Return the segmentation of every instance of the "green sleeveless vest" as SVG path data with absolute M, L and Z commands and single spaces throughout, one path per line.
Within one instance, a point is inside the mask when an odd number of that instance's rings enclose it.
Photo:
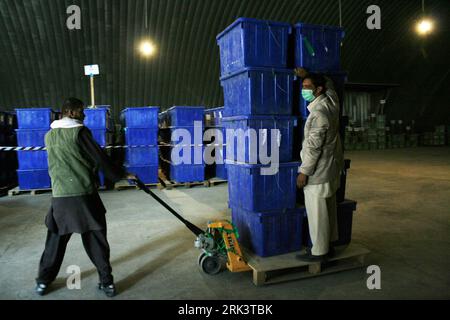
M 88 161 L 80 148 L 78 144 L 78 137 L 79 131 L 84 127 L 77 127 L 75 128 L 61 128 L 53 129 L 46 134 L 45 140 L 48 156 L 49 173 L 51 178 L 52 186 L 52 191 L 53 197 L 69 197 L 86 195 L 96 193 L 96 188 L 94 178 L 94 164 Z

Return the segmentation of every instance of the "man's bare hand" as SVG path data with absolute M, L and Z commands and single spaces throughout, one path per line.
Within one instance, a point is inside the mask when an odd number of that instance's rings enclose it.
M 306 69 L 302 68 L 296 68 L 295 70 L 294 68 L 295 75 L 301 78 L 302 79 L 303 79 L 307 76 L 308 72 L 307 73 Z
M 302 173 L 300 173 L 297 178 L 297 187 L 300 189 L 306 186 L 307 184 L 308 178 L 309 177 Z

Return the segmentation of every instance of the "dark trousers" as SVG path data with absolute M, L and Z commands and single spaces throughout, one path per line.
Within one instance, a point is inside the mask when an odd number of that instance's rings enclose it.
M 63 236 L 48 231 L 45 248 L 40 261 L 38 277 L 36 280 L 38 283 L 49 284 L 55 280 L 62 264 L 68 242 L 72 234 L 62 235 Z M 100 281 L 103 285 L 108 285 L 113 283 L 112 269 L 110 263 L 110 250 L 106 235 L 106 230 L 102 230 L 98 231 L 91 231 L 81 234 L 83 245 L 90 259 L 97 269 Z

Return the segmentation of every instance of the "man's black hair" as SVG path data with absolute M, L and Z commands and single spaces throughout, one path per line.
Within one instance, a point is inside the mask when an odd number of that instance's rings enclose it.
M 302 80 L 309 79 L 310 79 L 313 84 L 316 88 L 321 87 L 323 88 L 322 93 L 325 93 L 327 89 L 326 86 L 326 82 L 327 82 L 325 78 L 322 74 L 312 73 L 308 73 L 306 77 Z
M 80 100 L 76 98 L 69 98 L 65 100 L 62 107 L 62 114 L 65 115 L 69 113 L 71 111 L 76 111 L 84 108 L 84 103 Z

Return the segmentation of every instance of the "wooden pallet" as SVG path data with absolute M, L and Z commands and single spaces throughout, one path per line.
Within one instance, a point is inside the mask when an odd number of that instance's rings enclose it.
M 6 186 L 4 187 L 0 187 L 0 196 L 4 196 L 8 195 L 10 189 L 12 189 L 12 186 Z
M 365 257 L 371 252 L 360 245 L 352 244 L 345 248 L 337 249 L 334 257 L 323 263 L 313 263 L 301 262 L 294 257 L 301 252 L 297 252 L 273 257 L 263 258 L 253 255 L 245 251 L 245 258 L 248 264 L 253 269 L 253 283 L 258 286 L 314 277 L 357 268 L 361 268 L 365 266 Z
M 208 187 L 208 181 L 188 182 L 183 183 L 179 183 L 174 181 L 168 180 L 163 180 L 163 183 L 161 183 L 164 189 L 170 190 L 177 187 L 191 188 L 195 186 L 202 185 L 205 187 Z
M 229 181 L 218 178 L 211 178 L 213 179 L 209 179 L 206 181 L 207 187 L 211 187 L 219 184 L 227 183 Z
M 205 181 L 197 182 L 178 183 L 172 180 L 168 179 L 164 171 L 160 169 L 158 174 L 158 178 L 162 187 L 168 190 L 170 190 L 177 187 L 181 187 L 190 188 L 197 185 L 202 185 L 206 186 Z
M 40 194 L 47 193 L 52 191 L 53 190 L 49 188 L 43 189 L 37 189 L 27 190 L 23 190 L 18 187 L 15 188 L 8 191 L 8 196 L 10 197 L 19 195 L 24 194 L 29 194 L 33 196 Z

